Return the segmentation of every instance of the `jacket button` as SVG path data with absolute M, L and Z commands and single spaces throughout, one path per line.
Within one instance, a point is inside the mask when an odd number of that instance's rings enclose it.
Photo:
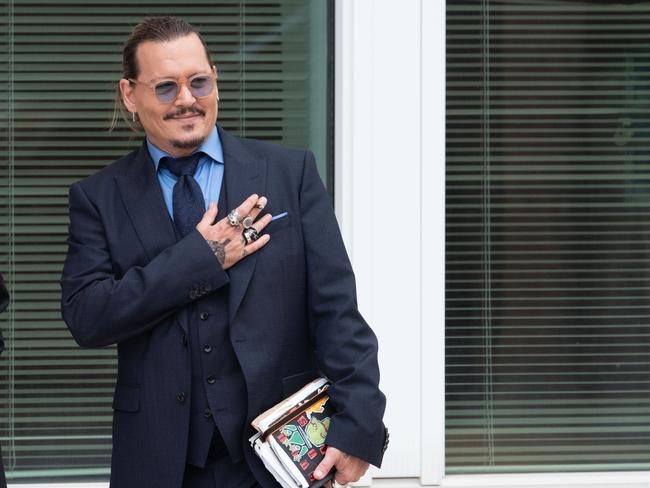
M 212 417 L 212 413 L 210 409 L 206 407 L 203 414 L 206 419 L 208 419 Z
M 200 317 L 200 319 L 204 321 L 208 319 L 209 315 L 209 313 L 207 312 L 201 312 Z
M 183 392 L 179 392 L 177 395 L 177 401 L 181 403 L 184 403 L 185 399 L 185 393 Z
M 185 334 L 183 334 L 181 338 L 181 342 L 183 346 L 186 346 L 188 341 L 187 340 L 187 335 Z
M 204 345 L 203 349 L 205 353 L 210 353 L 212 350 L 211 346 L 209 345 Z
M 209 376 L 207 379 L 208 384 L 214 384 L 216 380 L 214 376 Z
M 389 432 L 387 428 L 385 428 L 385 438 L 384 443 L 382 449 L 382 453 L 384 453 L 388 447 L 389 443 L 390 436 Z

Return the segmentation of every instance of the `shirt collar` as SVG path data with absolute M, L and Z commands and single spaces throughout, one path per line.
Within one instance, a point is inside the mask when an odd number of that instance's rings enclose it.
M 218 132 L 215 126 L 199 148 L 194 153 L 199 152 L 203 152 L 209 156 L 214 161 L 223 164 L 224 160 L 223 155 L 223 149 Z M 157 172 L 160 160 L 164 157 L 170 157 L 170 155 L 158 148 L 146 138 L 146 141 L 148 150 L 156 170 Z

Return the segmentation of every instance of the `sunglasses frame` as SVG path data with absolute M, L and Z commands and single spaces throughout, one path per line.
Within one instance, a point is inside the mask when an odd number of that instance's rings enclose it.
M 162 78 L 153 80 L 149 82 L 141 81 L 131 78 L 127 78 L 128 81 L 134 84 L 145 85 L 151 89 L 157 101 L 161 103 L 172 103 L 176 101 L 182 89 L 182 85 L 186 85 L 194 98 L 204 98 L 211 95 L 216 87 L 217 74 L 216 73 L 216 68 L 213 66 L 212 70 L 208 73 L 197 73 L 189 77 L 171 78 Z M 192 89 L 191 83 L 195 78 L 204 76 L 211 77 L 213 88 L 207 95 L 196 95 Z M 166 82 L 174 82 L 177 86 L 177 91 L 173 99 L 166 101 L 161 100 L 156 92 L 156 86 Z

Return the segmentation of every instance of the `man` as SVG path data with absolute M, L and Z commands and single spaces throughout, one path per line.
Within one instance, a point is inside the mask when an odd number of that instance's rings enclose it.
M 119 83 L 120 103 L 143 128 L 147 138 L 140 148 L 71 187 L 69 248 L 62 278 L 62 313 L 76 341 L 86 348 L 118 344 L 118 376 L 115 390 L 111 486 L 125 488 L 278 486 L 247 443 L 251 419 L 321 374 L 333 381 L 329 396 L 336 409 L 329 428 L 327 453 L 315 476 L 322 478 L 334 466 L 336 483 L 346 484 L 361 477 L 370 463 L 379 467 L 388 436 L 381 421 L 386 400 L 378 388 L 377 339 L 357 311 L 353 276 L 326 192 L 318 176 L 312 154 L 257 141 L 237 139 L 215 125 L 218 108 L 216 69 L 202 40 L 192 25 L 171 17 L 153 17 L 135 26 L 123 49 L 123 78 Z

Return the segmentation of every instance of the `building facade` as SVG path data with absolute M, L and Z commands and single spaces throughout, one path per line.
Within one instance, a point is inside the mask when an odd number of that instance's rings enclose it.
M 237 133 L 315 149 L 357 276 L 360 308 L 380 339 L 381 386 L 388 399 L 385 421 L 392 434 L 382 470 L 372 469 L 359 485 L 382 487 L 576 487 L 638 488 L 650 486 L 650 349 L 645 282 L 650 275 L 645 247 L 646 165 L 649 80 L 645 73 L 650 35 L 650 2 L 590 2 L 543 0 L 403 0 L 274 1 L 216 5 L 213 19 L 170 2 L 115 4 L 113 24 L 91 2 L 45 3 L 6 1 L 5 161 L 3 167 L 6 190 L 4 268 L 15 301 L 1 324 L 7 338 L 2 442 L 11 486 L 105 488 L 110 451 L 110 399 L 114 352 L 76 350 L 58 315 L 58 273 L 64 251 L 67 185 L 123 153 L 135 141 L 127 131 L 99 136 L 111 107 L 105 86 L 119 76 L 119 42 L 134 19 L 145 14 L 176 13 L 202 26 L 220 69 L 223 126 Z M 570 281 L 536 290 L 533 277 L 503 285 L 502 263 L 516 270 L 544 264 L 536 256 L 554 256 L 551 238 L 538 248 L 523 239 L 536 229 L 498 226 L 515 207 L 526 224 L 552 207 L 575 209 L 572 229 L 600 217 L 594 233 L 613 236 L 596 249 L 572 233 L 543 232 L 586 254 L 555 261 L 534 279 L 539 283 L 579 262 L 575 275 L 592 271 L 590 283 L 606 281 L 613 271 L 589 266 L 589 253 L 641 273 L 575 293 Z M 554 317 L 584 294 L 596 299 L 560 324 L 588 330 L 585 334 L 558 328 L 521 334 L 545 318 Z M 536 122 L 560 113 L 588 122 L 563 125 L 564 135 L 554 134 L 555 118 L 547 126 L 498 117 L 531 115 Z M 533 181 L 524 200 L 513 200 L 505 184 L 521 173 L 518 180 Z M 524 301 L 527 314 L 503 316 L 526 297 L 517 290 L 527 290 L 553 309 Z M 535 387 L 541 390 L 535 402 L 514 405 L 510 395 Z M 584 184 L 591 189 L 592 200 L 562 191 Z M 580 153 L 581 141 L 600 133 L 602 141 Z M 558 351 L 564 359 L 550 364 L 535 360 Z M 552 196 L 535 192 L 552 181 L 566 185 L 551 189 Z M 627 189 L 624 196 L 607 193 L 618 181 Z M 613 235 L 623 221 L 633 227 L 626 235 Z M 597 314 L 615 323 L 577 320 Z M 570 298 L 559 305 L 549 287 Z M 475 282 L 461 274 L 478 266 Z M 65 30 L 77 34 L 73 41 L 61 40 Z M 516 235 L 514 247 L 503 248 L 509 235 Z M 568 146 L 562 154 L 551 153 L 549 147 Z M 509 62 L 524 68 L 503 72 Z M 584 213 L 590 208 L 602 209 L 595 217 Z M 467 325 L 468 332 L 455 328 L 456 320 Z M 525 358 L 502 363 L 508 354 Z M 531 250 L 520 261 L 506 259 Z M 596 124 L 611 114 L 616 122 Z M 593 369 L 571 358 L 586 358 Z M 477 317 L 456 313 L 476 309 Z M 584 72 L 570 75 L 579 62 Z

